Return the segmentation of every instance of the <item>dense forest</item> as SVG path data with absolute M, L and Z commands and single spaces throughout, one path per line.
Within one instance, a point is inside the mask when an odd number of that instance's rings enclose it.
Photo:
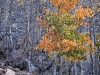
M 0 75 L 100 75 L 100 0 L 0 0 Z

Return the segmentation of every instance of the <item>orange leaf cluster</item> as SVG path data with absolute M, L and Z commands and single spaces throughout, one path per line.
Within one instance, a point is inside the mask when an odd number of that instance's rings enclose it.
M 74 41 L 70 41 L 70 40 L 65 39 L 61 42 L 63 43 L 65 48 L 64 52 L 67 52 L 71 50 L 74 50 L 75 47 L 77 47 L 77 44 L 75 40 Z
M 37 49 L 44 49 L 49 52 L 50 51 L 55 50 L 56 52 L 55 47 L 63 51 L 63 52 L 67 52 L 71 50 L 74 50 L 75 47 L 77 47 L 77 45 L 76 41 L 72 41 L 65 39 L 59 42 L 55 41 L 57 43 L 53 43 L 52 40 L 47 39 L 47 37 L 43 37 L 43 39 L 42 39 L 37 47 Z M 62 44 L 64 46 L 59 46 Z
M 55 47 L 51 40 L 47 39 L 47 37 L 42 37 L 42 39 L 37 47 L 40 49 L 44 49 L 48 51 L 50 51 L 54 49 Z
M 57 7 L 61 4 L 62 0 L 50 0 L 51 3 L 56 7 Z
M 60 10 L 60 11 L 64 12 L 68 12 L 73 9 L 75 5 L 78 1 L 79 0 L 50 0 L 51 3 L 54 3 L 52 4 Z
M 74 14 L 76 19 L 79 19 L 77 20 L 83 21 L 84 20 L 86 16 L 91 18 L 92 16 L 93 18 L 94 13 L 89 7 L 85 8 L 84 9 L 82 5 L 81 5 L 77 8 L 79 9 L 76 9 Z

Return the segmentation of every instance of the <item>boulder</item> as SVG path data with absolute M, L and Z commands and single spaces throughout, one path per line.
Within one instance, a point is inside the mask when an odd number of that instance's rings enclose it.
M 15 72 L 13 70 L 9 69 L 8 68 L 5 74 L 6 75 L 15 75 Z
M 0 75 L 4 75 L 5 71 L 4 69 L 0 68 Z

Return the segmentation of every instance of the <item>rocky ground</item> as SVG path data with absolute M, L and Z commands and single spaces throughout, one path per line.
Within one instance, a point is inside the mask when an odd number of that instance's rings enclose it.
M 7 46 L 3 41 L 1 38 L 2 38 L 0 35 L 0 75 L 32 75 L 30 74 L 36 75 L 34 74 L 38 75 L 42 75 L 40 74 L 44 73 L 44 75 L 53 75 L 51 74 L 53 70 L 52 69 L 53 64 L 53 60 L 51 60 L 45 52 L 46 51 L 36 51 L 32 50 L 26 51 L 23 52 L 20 48 L 20 47 L 17 43 L 15 49 L 13 49 L 9 47 L 7 47 Z M 48 73 L 50 74 L 47 74 Z

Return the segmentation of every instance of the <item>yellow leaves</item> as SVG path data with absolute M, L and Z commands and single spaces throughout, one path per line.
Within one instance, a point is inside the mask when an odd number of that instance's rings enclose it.
M 84 36 L 84 41 L 88 42 L 86 41 L 90 40 L 90 37 L 88 37 Z
M 90 45 L 94 43 L 93 42 L 90 38 L 91 37 L 88 37 L 84 36 L 84 42 Z
M 100 58 L 100 53 L 98 53 L 98 57 Z
M 18 6 L 24 5 L 24 0 L 15 0 L 19 2 Z
M 85 47 L 81 45 L 82 46 L 78 46 L 79 49 L 84 49 Z
M 66 61 L 73 61 L 74 63 L 75 59 L 71 56 L 69 57 L 68 58 L 67 56 Z
M 96 33 L 97 39 L 98 40 L 100 40 L 100 33 Z
M 55 57 L 53 53 L 51 52 L 47 55 L 52 59 Z

